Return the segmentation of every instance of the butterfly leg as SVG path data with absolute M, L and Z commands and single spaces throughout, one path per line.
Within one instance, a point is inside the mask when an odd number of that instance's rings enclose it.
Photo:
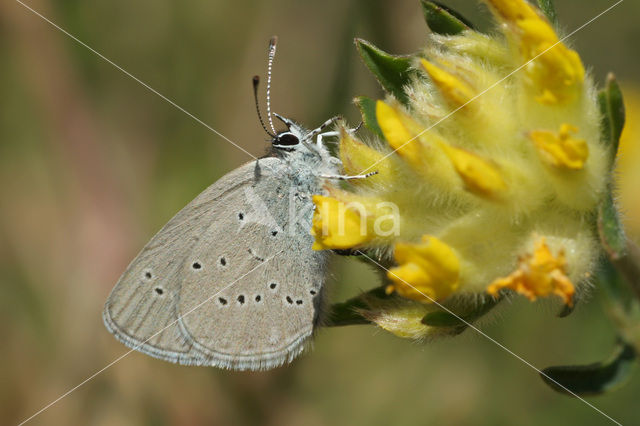
M 374 171 L 365 174 L 357 175 L 353 175 L 349 176 L 345 175 L 320 175 L 321 178 L 330 179 L 344 180 L 365 179 L 371 176 L 378 174 L 378 171 Z
M 318 136 L 324 133 L 335 133 L 333 132 L 324 132 L 325 129 L 343 117 L 339 116 L 334 116 L 326 121 L 321 125 L 317 128 L 309 132 L 305 137 L 305 139 L 310 140 L 312 140 Z M 337 137 L 337 131 L 336 133 L 335 131 L 336 135 Z
M 318 147 L 323 146 L 323 140 L 324 138 L 335 137 L 339 136 L 339 132 L 337 131 L 328 131 L 330 132 L 325 132 L 317 134 L 316 139 L 316 144 Z
M 337 131 L 331 131 L 327 132 L 321 132 L 316 134 L 316 145 L 318 146 L 322 146 L 323 144 L 323 139 L 326 138 L 331 137 L 335 137 L 339 136 L 339 132 Z M 347 133 L 353 134 L 359 130 L 362 125 L 362 121 L 359 125 L 352 129 L 347 129 Z
M 339 116 L 335 116 L 326 121 L 319 127 L 309 132 L 305 137 L 303 143 L 307 148 L 318 153 L 325 163 L 333 164 L 338 166 L 342 165 L 339 159 L 332 156 L 324 148 L 324 138 L 337 137 L 340 135 L 340 131 L 323 131 L 328 127 L 343 117 Z M 346 130 L 350 133 L 353 133 L 359 130 L 362 124 L 361 122 L 356 128 Z M 315 147 L 306 141 L 312 141 L 315 137 Z
M 340 166 L 342 162 L 337 158 L 327 154 L 325 150 L 321 149 L 325 143 L 325 138 L 334 138 L 339 136 L 341 132 L 335 131 L 329 131 L 327 132 L 321 132 L 316 135 L 316 142 L 315 146 L 319 149 L 316 151 L 320 153 L 323 160 L 335 165 Z M 355 128 L 346 130 L 350 133 L 353 133 L 359 129 L 360 125 Z

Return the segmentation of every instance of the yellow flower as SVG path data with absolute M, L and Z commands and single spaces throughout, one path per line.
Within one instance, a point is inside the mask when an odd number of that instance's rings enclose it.
M 566 260 L 562 249 L 554 257 L 543 237 L 536 241 L 534 253 L 526 253 L 519 261 L 519 268 L 507 277 L 495 280 L 487 289 L 488 294 L 496 296 L 500 290 L 506 288 L 514 290 L 533 301 L 538 297 L 544 297 L 554 294 L 560 296 L 566 305 L 572 306 L 575 289 L 571 281 L 566 274 Z
M 438 87 L 445 98 L 456 107 L 462 106 L 469 102 L 473 98 L 475 94 L 469 85 L 454 75 L 438 67 L 432 63 L 424 59 L 421 59 L 421 64 L 428 74 L 434 83 Z
M 491 197 L 495 197 L 506 189 L 506 185 L 498 168 L 489 161 L 482 158 L 467 151 L 442 144 L 442 148 L 450 159 L 455 169 L 470 191 L 482 196 Z
M 498 15 L 512 30 L 510 36 L 518 40 L 518 45 L 524 61 L 532 61 L 525 69 L 527 75 L 531 81 L 531 87 L 537 92 L 536 99 L 540 103 L 550 105 L 564 103 L 571 100 L 580 88 L 585 77 L 585 71 L 579 56 L 576 52 L 567 48 L 558 38 L 550 24 L 543 16 L 524 0 L 488 0 Z
M 394 283 L 387 286 L 387 293 L 396 292 L 405 297 L 427 303 L 444 299 L 458 288 L 460 263 L 454 251 L 448 246 L 437 238 L 425 235 L 420 244 L 400 243 L 395 244 L 394 257 L 399 266 L 390 270 L 387 275 Z
M 357 175 L 373 166 L 377 174 L 368 178 L 357 181 L 354 183 L 370 184 L 392 180 L 394 178 L 391 158 L 385 158 L 384 154 L 366 145 L 349 134 L 345 129 L 341 129 L 340 150 L 340 158 L 342 162 L 344 170 L 348 175 Z
M 355 230 L 366 221 L 366 235 L 348 231 L 345 236 L 335 236 L 335 220 L 328 222 L 329 236 L 321 236 L 319 216 L 324 199 L 318 198 L 314 229 L 317 248 L 360 248 L 372 254 L 389 272 L 387 290 L 411 303 L 430 306 L 429 301 L 472 305 L 474 300 L 508 287 L 532 299 L 558 294 L 568 305 L 593 271 L 601 249 L 593 222 L 599 203 L 605 197 L 610 176 L 610 153 L 601 138 L 598 102 L 592 79 L 585 75 L 579 55 L 562 44 L 548 20 L 535 8 L 522 0 L 487 0 L 500 23 L 500 34 L 486 35 L 468 29 L 454 35 L 430 34 L 426 48 L 414 60 L 404 81 L 403 97 L 395 93 L 369 106 L 365 121 L 377 124 L 384 140 L 369 144 L 355 140 L 343 131 L 340 155 L 349 174 L 360 174 L 359 167 L 382 172 L 368 184 L 357 182 L 341 185 L 339 200 L 374 200 L 395 206 L 396 233 L 381 238 L 372 223 L 385 212 L 366 201 L 363 211 L 352 211 L 346 228 Z M 383 328 L 413 336 L 425 331 L 414 315 L 403 314 L 395 304 L 373 319 Z
M 584 139 L 576 139 L 570 135 L 579 131 L 576 127 L 565 123 L 561 127 L 559 132 L 554 132 L 546 130 L 537 130 L 529 132 L 529 137 L 533 140 L 534 144 L 545 161 L 554 166 L 574 170 L 579 170 L 583 168 L 589 154 L 588 145 Z
M 421 144 L 417 137 L 417 133 L 411 132 L 404 123 L 412 119 L 403 116 L 402 118 L 403 113 L 397 109 L 392 107 L 381 101 L 376 102 L 376 117 L 379 125 L 389 145 L 400 155 L 415 166 L 420 168 L 423 157 Z
M 316 207 L 312 221 L 312 227 L 311 234 L 316 237 L 313 247 L 314 250 L 332 249 L 345 249 L 359 246 L 372 238 L 368 232 L 366 213 L 357 208 L 334 198 L 318 195 L 313 195 L 313 201 Z

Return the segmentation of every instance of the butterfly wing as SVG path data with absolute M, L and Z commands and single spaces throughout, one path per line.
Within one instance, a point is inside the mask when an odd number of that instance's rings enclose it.
M 325 275 L 326 254 L 311 250 L 311 237 L 304 225 L 286 223 L 291 212 L 309 211 L 302 216 L 309 218 L 312 207 L 309 196 L 297 190 L 297 185 L 289 179 L 284 161 L 276 158 L 267 158 L 246 165 L 228 174 L 208 188 L 175 216 L 145 247 L 129 266 L 107 300 L 103 314 L 106 326 L 117 338 L 128 346 L 155 357 L 186 365 L 207 365 L 237 369 L 268 369 L 291 360 L 302 351 L 317 322 L 322 302 L 322 287 Z

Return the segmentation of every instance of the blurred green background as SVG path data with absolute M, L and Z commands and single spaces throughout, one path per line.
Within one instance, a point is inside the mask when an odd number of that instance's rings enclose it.
M 0 4 L 0 175 L 2 186 L 0 213 L 0 423 L 15 425 L 127 351 L 102 326 L 101 311 L 105 299 L 124 268 L 156 230 L 206 186 L 247 160 L 248 156 L 59 31 L 15 1 Z M 535 371 L 470 329 L 457 338 L 424 345 L 398 339 L 371 326 L 320 330 L 314 351 L 285 368 L 263 373 L 233 373 L 210 368 L 180 367 L 133 352 L 34 419 L 33 424 L 147 425 L 250 424 L 287 425 L 364 424 L 532 425 L 545 424 L 608 424 L 606 418 L 578 400 L 555 393 L 542 382 Z M 360 116 L 350 100 L 356 95 L 381 96 L 382 92 L 358 59 L 352 37 L 362 37 L 393 53 L 418 51 L 427 34 L 418 0 L 328 0 L 323 2 L 224 0 L 53 1 L 31 0 L 26 3 L 256 156 L 263 154 L 267 143 L 254 112 L 250 76 L 265 73 L 268 39 L 275 33 L 281 38 L 274 71 L 273 108 L 312 127 L 339 112 L 356 124 Z M 557 306 L 550 302 L 531 303 L 518 299 L 502 308 L 492 322 L 480 324 L 485 332 L 536 366 L 592 362 L 606 358 L 614 342 L 613 331 L 603 311 L 600 292 L 594 289 L 588 302 L 580 304 L 570 318 L 556 318 Z M 640 2 L 628 0 L 572 37 L 573 43 L 598 81 L 613 70 L 630 94 L 639 83 Z M 331 292 L 338 301 L 377 284 L 374 269 L 340 258 L 333 267 Z M 639 374 L 625 388 L 589 401 L 623 424 L 640 424 L 637 400 L 640 389 Z M 612 4 L 610 0 L 556 0 L 562 27 L 570 32 Z M 630 226 L 638 233 L 640 178 L 622 175 L 622 200 Z M 447 1 L 484 29 L 490 25 L 486 9 L 473 0 Z M 635 170 L 639 155 L 626 161 Z

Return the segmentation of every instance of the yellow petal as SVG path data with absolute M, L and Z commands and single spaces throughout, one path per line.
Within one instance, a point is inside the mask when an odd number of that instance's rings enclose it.
M 345 203 L 337 199 L 320 195 L 314 195 L 312 198 L 315 205 L 315 209 L 312 221 L 311 235 L 315 236 L 315 241 L 312 248 L 315 250 L 334 249 L 345 249 L 359 246 L 373 238 L 369 231 L 367 221 L 366 212 L 363 205 L 353 203 Z
M 424 59 L 421 59 L 421 64 L 426 71 L 433 82 L 438 88 L 443 96 L 451 103 L 457 107 L 464 105 L 470 101 L 475 95 L 473 89 L 466 83 L 455 76 L 440 68 Z
M 589 154 L 588 146 L 585 140 L 581 139 L 576 139 L 572 135 L 578 131 L 577 127 L 564 123 L 558 132 L 544 130 L 539 130 L 533 131 L 528 134 L 529 138 L 533 141 L 541 157 L 548 163 L 555 167 L 573 170 L 579 170 L 583 168 Z
M 440 144 L 440 145 L 451 161 L 456 171 L 464 182 L 468 190 L 483 197 L 494 198 L 506 190 L 507 187 L 500 172 L 496 166 L 489 161 L 482 158 L 465 150 L 453 147 L 446 144 Z
M 424 235 L 420 244 L 404 243 L 396 243 L 394 250 L 394 257 L 399 266 L 390 270 L 387 275 L 393 282 L 387 288 L 387 293 L 396 292 L 405 297 L 427 303 L 444 299 L 458 288 L 460 264 L 459 259 L 451 247 L 434 237 Z
M 562 103 L 571 100 L 582 85 L 585 75 L 584 67 L 578 54 L 561 43 L 549 22 L 529 4 L 523 0 L 488 0 L 493 7 L 493 11 L 509 25 L 520 43 L 520 49 L 524 61 L 532 61 L 525 69 L 532 87 L 537 94 L 535 99 L 540 103 L 549 105 Z
M 340 156 L 345 172 L 349 175 L 358 175 L 365 171 L 375 171 L 378 173 L 365 179 L 352 180 L 352 184 L 390 181 L 393 177 L 391 170 L 391 159 L 387 157 L 382 153 L 366 145 L 360 141 L 352 137 L 345 129 L 341 129 L 340 150 Z
M 525 0 L 487 0 L 494 7 L 496 11 L 503 20 L 514 21 L 529 18 L 529 19 L 538 17 L 535 11 Z
M 527 68 L 527 72 L 534 90 L 538 92 L 536 100 L 542 104 L 551 105 L 564 103 L 573 99 L 575 95 L 582 86 L 585 72 L 578 54 L 562 44 L 553 45 L 552 43 L 543 42 L 537 45 L 530 59 L 533 59 L 536 55 L 540 55 Z
M 575 289 L 566 274 L 566 261 L 562 250 L 554 257 L 543 237 L 536 241 L 534 252 L 525 254 L 520 260 L 518 269 L 507 277 L 495 280 L 487 289 L 488 294 L 496 296 L 501 289 L 506 288 L 511 289 L 525 296 L 533 302 L 538 297 L 544 297 L 554 294 L 562 298 L 565 304 L 572 306 Z
M 420 141 L 416 139 L 416 134 L 411 133 L 403 123 L 403 119 L 409 119 L 405 117 L 401 117 L 402 113 L 382 101 L 378 100 L 376 104 L 376 118 L 385 138 L 391 147 L 402 157 L 413 164 L 420 164 L 422 159 L 420 145 Z

